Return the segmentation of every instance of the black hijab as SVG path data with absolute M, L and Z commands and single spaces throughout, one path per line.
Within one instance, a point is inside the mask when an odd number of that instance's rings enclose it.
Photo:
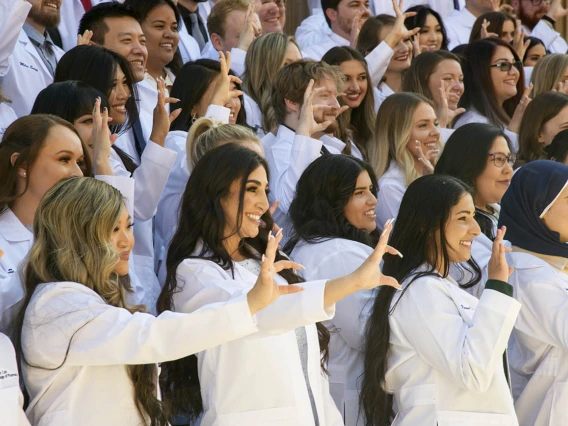
M 510 185 L 501 202 L 501 209 L 499 221 L 499 227 L 503 225 L 507 227 L 506 238 L 514 245 L 526 250 L 541 254 L 568 258 L 568 244 L 561 243 L 559 234 L 550 230 L 540 217 L 545 209 L 555 200 L 568 183 L 568 166 L 547 160 L 537 160 L 529 163 L 520 168 L 514 175 Z

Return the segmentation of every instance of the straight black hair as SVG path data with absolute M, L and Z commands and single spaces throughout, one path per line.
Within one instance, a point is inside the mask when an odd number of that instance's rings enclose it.
M 441 50 L 448 51 L 448 45 L 449 41 L 447 36 L 447 32 L 444 24 L 442 18 L 438 12 L 427 6 L 421 5 L 417 5 L 419 6 L 414 6 L 407 9 L 406 12 L 415 12 L 417 15 L 410 17 L 406 18 L 404 22 L 405 27 L 409 30 L 419 27 L 425 26 L 426 19 L 428 15 L 434 16 L 437 20 L 441 28 L 442 40 Z
M 378 182 L 374 172 L 370 165 L 356 158 L 345 155 L 329 155 L 319 157 L 308 166 L 298 181 L 295 196 L 290 206 L 289 215 L 293 226 L 293 230 L 290 238 L 284 249 L 289 255 L 299 241 L 303 240 L 309 243 L 315 243 L 335 238 L 342 238 L 358 242 L 373 247 L 378 240 L 378 232 L 374 231 L 371 235 L 358 229 L 349 222 L 345 216 L 344 209 L 354 193 L 359 175 L 366 171 L 369 175 L 371 182 Z M 376 186 L 372 191 L 377 195 Z
M 404 257 L 392 256 L 385 256 L 382 270 L 384 274 L 394 277 L 401 283 L 409 281 L 402 291 L 399 300 L 415 280 L 423 276 L 448 277 L 450 265 L 449 249 L 445 234 L 445 229 L 453 207 L 459 202 L 462 197 L 473 192 L 471 188 L 458 179 L 445 175 L 428 175 L 419 178 L 410 184 L 405 192 L 389 244 L 404 253 Z M 363 352 L 364 368 L 360 398 L 361 414 L 365 416 L 365 426 L 387 426 L 391 424 L 392 410 L 392 395 L 385 390 L 385 376 L 387 371 L 390 342 L 390 330 L 389 317 L 397 306 L 393 299 L 397 290 L 391 287 L 383 287 L 377 294 L 371 315 L 367 322 Z M 474 260 L 470 259 L 467 263 L 474 277 L 459 287 L 468 288 L 473 286 L 480 280 L 481 272 Z M 435 269 L 440 262 L 444 267 L 440 272 Z M 420 273 L 416 270 L 426 264 L 426 269 Z M 435 235 L 439 234 L 438 241 Z
M 127 122 L 120 126 L 112 126 L 115 133 L 124 133 L 130 129 L 139 116 L 137 104 L 138 94 L 136 89 L 135 80 L 130 64 L 124 57 L 113 51 L 99 46 L 89 45 L 79 45 L 65 53 L 58 63 L 55 73 L 54 82 L 61 82 L 69 80 L 78 80 L 101 91 L 108 98 L 113 88 L 118 66 L 123 71 L 130 92 L 130 96 L 125 105 L 128 117 Z
M 247 177 L 259 167 L 263 167 L 269 177 L 268 165 L 263 157 L 253 151 L 234 143 L 229 143 L 213 149 L 204 155 L 196 165 L 191 174 L 181 201 L 180 212 L 180 222 L 169 248 L 166 261 L 167 272 L 166 281 L 158 300 L 158 312 L 173 310 L 173 295 L 179 291 L 176 275 L 177 269 L 184 259 L 193 258 L 205 259 L 211 261 L 234 274 L 234 264 L 223 244 L 226 221 L 221 202 L 229 194 L 231 186 L 234 182 L 241 182 L 239 206 L 237 216 L 237 230 L 241 227 L 243 212 L 243 201 L 245 193 Z M 191 419 L 198 418 L 203 411 L 203 407 L 196 355 L 162 364 L 162 387 L 170 414 L 183 413 Z M 269 231 L 273 229 L 274 222 L 268 210 L 262 217 L 265 227 L 260 226 L 258 235 L 254 238 L 246 238 L 241 240 L 239 251 L 248 258 L 260 260 L 260 254 L 265 252 L 268 241 Z M 323 367 L 328 357 L 329 332 L 323 325 L 319 325 L 318 329 Z M 278 273 L 290 284 L 302 282 L 301 277 L 288 268 Z M 281 253 L 277 252 L 276 261 L 286 259 Z
M 107 24 L 105 23 L 105 19 L 118 18 L 123 18 L 125 17 L 140 21 L 135 11 L 121 3 L 113 0 L 114 1 L 106 1 L 94 6 L 86 12 L 85 12 L 80 21 L 77 33 L 82 35 L 87 29 L 93 31 L 92 41 L 100 45 L 104 45 L 104 40 L 106 33 L 110 30 Z
M 72 124 L 79 118 L 84 115 L 92 114 L 95 101 L 97 97 L 101 97 L 101 113 L 104 108 L 110 108 L 106 95 L 97 89 L 87 85 L 80 81 L 74 80 L 70 80 L 62 82 L 53 83 L 41 91 L 36 98 L 30 114 L 51 114 L 60 117 Z M 137 166 L 133 159 L 122 150 L 115 145 L 111 147 L 118 155 L 122 161 L 125 167 L 131 174 L 136 170 Z
M 181 108 L 182 110 L 178 117 L 171 123 L 170 130 L 179 130 L 188 132 L 192 125 L 194 120 L 192 116 L 191 110 L 203 97 L 211 85 L 215 84 L 215 80 L 220 74 L 221 70 L 219 61 L 208 59 L 200 59 L 196 61 L 186 63 L 181 69 L 173 85 L 170 95 L 175 98 L 180 99 L 179 103 L 171 104 L 170 108 L 173 112 L 176 109 Z M 236 123 L 237 124 L 249 127 L 246 122 L 246 114 L 244 106 L 244 99 L 242 95 L 238 97 L 241 103 L 241 108 L 237 116 Z M 229 75 L 236 75 L 231 69 Z M 240 85 L 236 84 L 237 88 L 241 90 Z
M 545 49 L 545 53 L 549 53 L 545 46 L 543 41 L 540 39 L 536 37 L 530 36 L 524 38 L 524 42 L 525 42 L 529 39 L 529 45 L 526 50 L 523 59 L 523 64 L 527 59 L 527 57 L 530 50 L 534 47 L 538 45 L 542 45 Z
M 503 137 L 506 141 L 510 151 L 511 147 L 511 141 L 502 129 L 485 123 L 469 123 L 455 130 L 448 140 L 435 167 L 435 174 L 449 175 L 459 179 L 476 190 L 475 180 L 486 170 L 488 157 L 496 137 Z M 493 241 L 494 237 L 493 222 L 484 212 L 476 207 L 476 214 L 475 218 L 484 234 Z

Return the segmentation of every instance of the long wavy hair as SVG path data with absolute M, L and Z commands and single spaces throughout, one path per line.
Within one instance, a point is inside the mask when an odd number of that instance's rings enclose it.
M 397 301 L 402 297 L 416 279 L 425 276 L 448 277 L 450 265 L 449 247 L 446 238 L 445 229 L 452 209 L 465 194 L 473 194 L 472 189 L 458 179 L 445 175 L 428 175 L 419 178 L 411 184 L 405 192 L 389 244 L 404 253 L 404 257 L 392 256 L 385 256 L 382 270 L 384 274 L 392 276 L 400 282 L 408 282 Z M 387 426 L 391 424 L 392 412 L 392 395 L 387 392 L 385 385 L 390 345 L 390 330 L 389 319 L 397 305 L 392 301 L 397 291 L 391 287 L 383 287 L 377 294 L 371 315 L 367 322 L 364 344 L 364 368 L 360 399 L 360 403 L 366 426 Z M 472 280 L 459 286 L 463 288 L 473 287 L 479 280 L 482 273 L 474 260 L 470 259 L 465 267 L 473 273 Z M 435 265 L 443 264 L 443 270 L 435 271 Z M 426 264 L 426 269 L 420 273 L 415 270 Z
M 247 176 L 259 167 L 263 167 L 269 177 L 268 164 L 259 154 L 236 144 L 226 144 L 209 151 L 197 164 L 190 177 L 181 201 L 180 222 L 176 232 L 171 242 L 166 261 L 167 272 L 166 281 L 157 303 L 158 311 L 174 310 L 173 296 L 179 291 L 176 275 L 177 267 L 187 258 L 205 259 L 213 262 L 234 275 L 234 263 L 224 246 L 226 218 L 221 203 L 229 193 L 233 182 L 241 182 L 239 206 L 237 216 L 237 229 L 241 228 L 243 212 L 243 201 L 245 193 Z M 192 418 L 197 418 L 203 411 L 203 407 L 196 356 L 193 355 L 179 360 L 162 364 L 162 388 L 164 392 L 164 399 L 168 401 L 168 411 L 173 414 L 182 412 Z M 269 232 L 275 224 L 268 210 L 262 217 L 265 227 L 260 227 L 257 237 L 242 239 L 238 251 L 248 258 L 259 260 L 267 245 Z M 329 333 L 323 325 L 318 324 L 318 332 L 322 357 L 322 367 L 326 363 L 328 356 Z M 290 284 L 302 282 L 301 278 L 289 269 L 278 273 Z M 285 256 L 277 252 L 276 261 L 285 259 Z
M 21 117 L 12 123 L 7 129 L 0 144 L 0 215 L 28 190 L 30 183 L 30 171 L 39 157 L 51 129 L 56 126 L 63 126 L 76 134 L 80 138 L 74 127 L 68 122 L 54 115 L 36 114 Z M 27 171 L 25 188 L 23 192 L 17 194 L 18 168 L 25 167 Z M 87 149 L 81 140 L 84 156 L 83 174 L 88 176 L 92 176 L 91 160 Z M 12 154 L 20 154 L 12 165 Z
M 388 169 L 390 164 L 393 160 L 399 165 L 405 176 L 405 180 L 408 185 L 420 176 L 415 167 L 413 157 L 406 147 L 411 135 L 414 113 L 420 104 L 425 103 L 436 109 L 432 102 L 420 94 L 400 92 L 387 97 L 380 107 L 375 122 L 374 140 L 369 146 L 369 160 L 375 172 L 376 176 L 380 178 Z M 439 138 L 437 145 L 441 152 L 443 146 Z
M 519 130 L 519 149 L 516 161 L 514 167 L 517 168 L 531 161 L 548 158 L 543 145 L 539 141 L 539 137 L 545 124 L 559 114 L 561 110 L 568 106 L 568 95 L 557 92 L 547 92 L 537 96 L 527 105 Z
M 564 82 L 564 78 L 568 65 L 568 56 L 565 54 L 548 54 L 536 63 L 531 74 L 531 83 L 533 83 L 533 89 L 530 96 L 533 98 L 543 93 L 546 93 L 557 89 L 558 83 Z
M 350 137 L 366 158 L 368 146 L 373 134 L 373 127 L 375 116 L 375 103 L 373 86 L 366 60 L 357 50 L 344 46 L 339 46 L 331 49 L 323 56 L 322 61 L 333 66 L 339 66 L 344 62 L 354 60 L 359 62 L 363 67 L 366 75 L 367 83 L 367 90 L 364 98 L 361 104 L 357 108 L 351 109 L 349 117 L 347 114 L 342 114 L 338 117 L 339 129 L 338 137 L 346 143 Z M 341 104 L 345 104 L 341 99 Z
M 490 66 L 494 52 L 499 46 L 507 48 L 511 53 L 515 61 L 521 60 L 513 48 L 501 39 L 495 38 L 486 38 L 468 44 L 462 56 L 462 68 L 464 75 L 464 93 L 459 102 L 458 106 L 469 110 L 473 108 L 488 119 L 490 124 L 502 127 L 508 125 L 523 95 L 525 84 L 523 67 L 519 71 L 519 79 L 516 86 L 517 94 L 499 106 L 491 78 L 491 70 Z
M 490 151 L 497 137 L 503 137 L 511 150 L 511 141 L 502 129 L 485 123 L 469 123 L 455 130 L 446 143 L 435 167 L 435 174 L 443 174 L 456 177 L 477 191 L 476 180 L 486 169 Z M 475 219 L 478 223 L 482 232 L 491 240 L 495 239 L 493 222 L 484 211 L 476 207 Z
M 358 242 L 373 247 L 378 240 L 377 230 L 370 234 L 358 229 L 349 222 L 345 216 L 344 209 L 353 195 L 359 175 L 364 172 L 368 172 L 371 182 L 378 182 L 371 165 L 353 157 L 344 155 L 328 155 L 320 157 L 310 164 L 298 181 L 296 192 L 288 213 L 293 226 L 293 230 L 284 250 L 289 255 L 300 240 L 310 243 L 316 243 L 335 238 L 342 238 Z M 373 194 L 377 195 L 376 187 Z
M 34 292 L 40 284 L 54 282 L 74 282 L 82 284 L 100 295 L 108 305 L 126 309 L 132 313 L 146 311 L 144 306 L 128 306 L 125 299 L 126 292 L 133 291 L 127 280 L 122 280 L 114 270 L 120 259 L 111 242 L 112 233 L 118 222 L 122 211 L 125 207 L 123 198 L 119 191 L 106 183 L 90 178 L 74 178 L 63 179 L 45 194 L 35 214 L 33 230 L 34 236 L 34 244 L 24 265 L 24 277 L 25 297 L 16 322 L 16 348 L 21 361 L 27 363 L 21 340 L 22 329 L 25 325 L 25 313 Z M 166 426 L 167 422 L 156 394 L 156 388 L 153 379 L 156 369 L 155 364 L 126 366 L 134 388 L 133 396 L 140 416 L 154 426 Z M 56 370 L 65 364 L 69 350 L 73 343 L 73 336 L 69 342 L 64 360 L 59 366 L 54 368 L 34 367 L 50 370 Z
M 257 104 L 263 113 L 263 119 L 262 126 L 265 131 L 269 132 L 277 126 L 276 120 L 272 108 L 271 88 L 273 84 L 274 75 L 284 66 L 288 47 L 291 43 L 300 49 L 293 37 L 278 33 L 268 33 L 262 35 L 254 40 L 248 49 L 245 61 L 245 70 L 243 76 L 243 89 Z

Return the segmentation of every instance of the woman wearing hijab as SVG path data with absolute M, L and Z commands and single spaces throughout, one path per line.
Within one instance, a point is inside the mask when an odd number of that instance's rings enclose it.
M 516 412 L 521 426 L 558 426 L 568 424 L 568 311 L 568 211 L 568 166 L 547 160 L 538 160 L 525 165 L 514 175 L 509 189 L 502 199 L 499 226 L 507 226 L 507 236 L 513 246 L 513 252 L 509 254 L 509 264 L 516 269 L 508 281 L 514 288 L 514 296 L 522 305 L 509 346 L 509 355 Z

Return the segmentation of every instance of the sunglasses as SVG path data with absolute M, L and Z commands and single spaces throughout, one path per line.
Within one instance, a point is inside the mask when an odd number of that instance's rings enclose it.
M 512 69 L 513 65 L 519 72 L 523 66 L 522 62 L 520 61 L 516 61 L 512 62 L 501 62 L 490 66 L 490 67 L 494 67 L 499 69 L 500 71 L 504 72 L 508 72 Z

